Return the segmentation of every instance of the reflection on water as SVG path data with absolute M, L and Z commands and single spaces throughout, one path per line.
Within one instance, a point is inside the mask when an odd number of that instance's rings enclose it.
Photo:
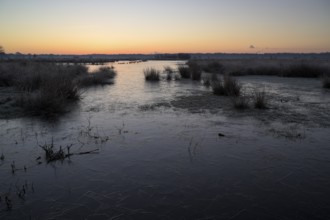
M 247 92 L 257 87 L 265 87 L 274 101 L 272 109 L 265 113 L 252 110 L 230 116 L 228 108 L 220 102 L 216 105 L 221 111 L 189 111 L 188 107 L 194 105 L 202 96 L 204 105 L 200 108 L 211 108 L 219 97 L 208 99 L 210 91 L 199 83 L 187 80 L 153 83 L 144 82 L 143 69 L 147 67 L 163 68 L 168 65 L 174 67 L 182 61 L 151 61 L 133 64 L 112 64 L 118 72 L 114 85 L 96 88 L 85 91 L 78 110 L 66 115 L 55 124 L 28 119 L 0 120 L 0 153 L 5 156 L 0 162 L 0 219 L 305 219 L 328 219 L 330 215 L 329 191 L 330 177 L 329 130 L 329 126 L 311 125 L 313 121 L 322 121 L 330 116 L 321 108 L 329 106 L 329 94 L 324 94 L 317 81 L 300 79 L 285 79 L 274 77 L 241 77 Z M 62 161 L 45 163 L 43 150 L 38 145 L 51 144 L 52 140 L 57 148 L 73 144 L 70 151 L 77 154 Z M 297 113 L 303 114 L 303 109 L 314 112 L 303 122 L 299 124 Z M 287 139 L 291 132 L 304 134 L 304 138 Z M 281 105 L 295 113 L 278 114 Z M 7 211 L 5 196 L 12 202 L 12 211 Z M 98 154 L 78 154 L 98 148 Z M 285 116 L 291 119 L 284 122 L 278 118 Z M 11 173 L 13 161 L 15 165 L 15 173 Z M 318 112 L 312 107 L 318 103 Z M 185 105 L 177 104 L 180 99 Z

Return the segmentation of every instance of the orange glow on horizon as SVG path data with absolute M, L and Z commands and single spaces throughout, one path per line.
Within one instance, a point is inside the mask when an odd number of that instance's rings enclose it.
M 313 1 L 303 0 L 293 0 L 289 2 L 284 0 L 272 1 L 251 0 L 252 2 L 241 0 L 233 1 L 221 0 L 189 1 L 185 0 L 173 2 L 172 0 L 164 1 L 151 1 L 147 0 L 133 1 L 128 4 L 124 1 L 107 1 L 103 0 L 87 1 L 68 1 L 62 0 L 45 2 L 41 0 L 19 1 L 3 0 L 0 6 L 0 45 L 4 48 L 6 53 L 57 54 L 142 54 L 165 53 L 256 53 L 289 52 L 305 53 L 330 51 L 330 12 L 330 1 L 318 0 Z

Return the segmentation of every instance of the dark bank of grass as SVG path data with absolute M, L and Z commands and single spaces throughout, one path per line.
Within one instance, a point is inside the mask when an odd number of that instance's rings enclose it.
M 78 101 L 80 98 L 82 88 L 87 86 L 96 85 L 103 85 L 108 83 L 110 79 L 114 78 L 115 74 L 114 70 L 110 68 L 102 67 L 96 72 L 92 74 L 88 72 L 88 69 L 82 65 L 62 65 L 51 63 L 40 63 L 27 62 L 23 63 L 0 63 L 0 87 L 11 87 L 18 91 L 20 95 L 16 95 L 15 101 L 12 107 L 18 107 L 23 110 L 24 114 L 29 115 L 42 116 L 49 117 L 59 115 L 65 113 L 69 104 Z
M 280 76 L 287 77 L 299 77 L 312 78 L 316 78 L 321 76 L 330 70 L 323 67 L 311 64 L 297 64 L 295 65 L 291 65 L 286 68 L 283 68 L 281 72 L 280 70 Z
M 234 71 L 230 72 L 230 75 L 235 76 L 255 75 L 259 75 L 274 76 L 281 76 L 281 71 L 282 71 L 280 67 L 268 66 L 260 66 L 258 67 L 252 67 L 244 68 L 244 67 L 239 70 Z
M 298 77 L 315 78 L 323 76 L 325 74 L 330 74 L 330 66 L 328 62 L 323 60 L 319 60 L 309 59 L 305 60 L 297 59 L 277 59 L 241 59 L 228 60 L 225 59 L 221 60 L 190 60 L 187 64 L 189 67 L 190 63 L 197 63 L 201 68 L 205 72 L 210 73 L 225 74 L 229 74 L 233 76 L 256 75 L 281 76 L 279 77 Z
M 263 66 L 249 67 L 245 68 L 243 67 L 239 70 L 234 71 L 229 73 L 231 75 L 235 76 L 254 75 L 278 76 L 281 77 L 297 77 L 312 78 L 316 78 L 320 77 L 326 73 L 330 73 L 330 69 L 323 66 L 318 66 L 314 64 L 309 64 L 305 63 L 307 64 L 293 64 L 281 66 L 282 65 L 276 66 Z

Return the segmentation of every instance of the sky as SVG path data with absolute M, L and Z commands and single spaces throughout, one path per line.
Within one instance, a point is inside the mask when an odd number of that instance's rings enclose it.
M 86 54 L 151 53 L 177 53 L 181 52 L 194 53 L 214 53 L 218 52 L 229 53 L 258 53 L 281 52 L 330 52 L 330 0 L 165 0 L 31 0 L 0 0 L 0 45 L 4 48 L 6 53 L 59 54 Z

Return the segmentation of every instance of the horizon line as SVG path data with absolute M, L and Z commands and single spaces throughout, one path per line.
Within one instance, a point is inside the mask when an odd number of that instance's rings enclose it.
M 264 52 L 266 53 L 258 52 L 253 53 L 251 52 L 235 52 L 231 53 L 227 52 L 193 52 L 191 53 L 187 52 L 183 52 L 167 53 L 168 52 L 160 53 L 161 52 L 153 53 L 88 53 L 84 54 L 64 53 L 24 53 L 19 52 L 5 53 L 2 55 L 43 55 L 66 56 L 85 56 L 106 55 L 110 55 L 108 56 L 115 55 L 161 55 L 166 54 L 170 55 L 187 54 L 213 54 L 234 55 L 257 55 L 278 54 L 325 54 L 330 53 L 330 51 L 325 51 L 323 52 Z

